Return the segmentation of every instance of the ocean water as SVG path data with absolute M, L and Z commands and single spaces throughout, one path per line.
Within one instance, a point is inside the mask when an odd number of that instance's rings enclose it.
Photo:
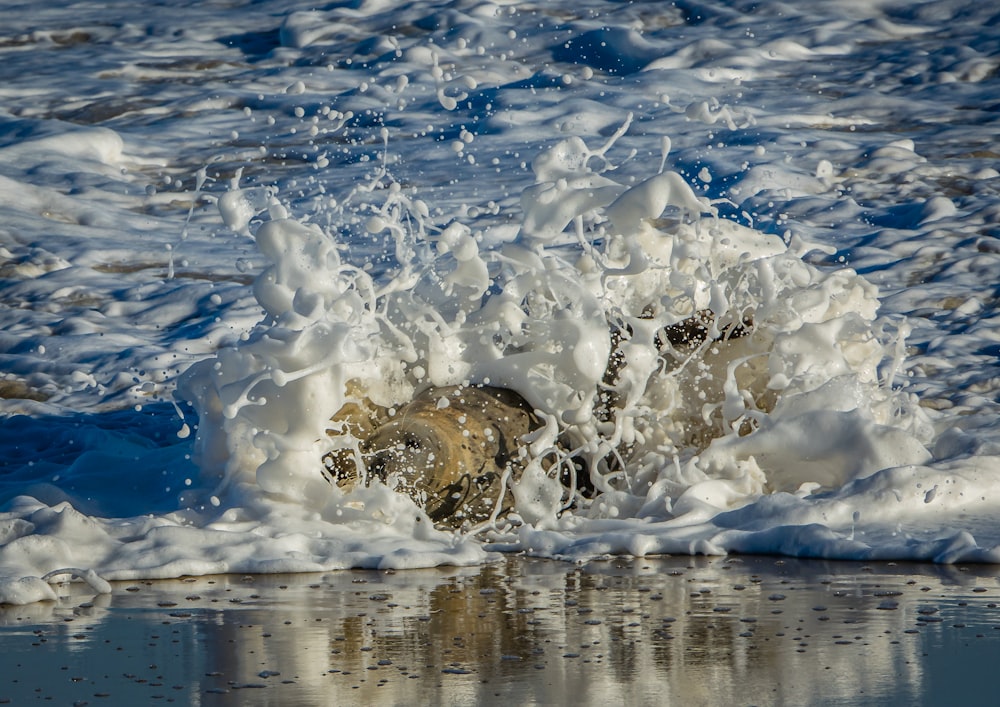
M 615 555 L 763 553 L 852 560 L 1000 562 L 998 301 L 1000 274 L 1000 10 L 972 2 L 498 2 L 233 2 L 3 4 L 0 16 L 0 604 L 55 599 L 52 583 L 73 575 L 106 592 L 109 581 L 215 574 L 478 565 L 505 551 L 580 562 Z M 393 413 L 429 387 L 487 384 L 519 392 L 544 424 L 518 443 L 524 470 L 505 479 L 514 510 L 456 530 L 435 527 L 419 505 L 388 482 L 339 487 L 324 475 L 323 456 L 359 450 L 359 439 L 333 418 L 352 405 Z M 573 458 L 595 489 L 586 495 L 561 485 L 555 470 Z M 705 336 L 671 342 L 669 334 L 702 316 Z

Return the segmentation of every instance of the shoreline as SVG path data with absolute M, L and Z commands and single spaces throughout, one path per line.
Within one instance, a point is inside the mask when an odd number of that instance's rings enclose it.
M 1000 652 L 1000 584 L 995 566 L 803 560 L 765 556 L 616 558 L 582 565 L 507 555 L 497 562 L 477 567 L 398 571 L 351 570 L 310 575 L 235 575 L 114 583 L 112 594 L 92 597 L 82 582 L 57 586 L 61 601 L 0 608 L 0 703 L 18 704 L 45 698 L 77 704 L 177 702 L 191 704 L 482 704 L 487 703 L 574 704 L 783 704 L 844 705 L 991 704 L 991 666 Z

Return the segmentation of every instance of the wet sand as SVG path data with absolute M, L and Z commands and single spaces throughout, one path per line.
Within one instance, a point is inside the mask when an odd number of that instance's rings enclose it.
M 0 703 L 268 705 L 314 704 L 455 705 L 487 704 L 662 705 L 995 705 L 993 673 L 1000 658 L 1000 568 L 809 561 L 765 557 L 613 559 L 582 565 L 508 556 L 487 566 L 398 572 L 348 571 L 313 575 L 218 576 L 165 581 L 115 583 L 112 595 L 93 597 L 82 583 L 62 584 L 60 602 L 0 608 Z

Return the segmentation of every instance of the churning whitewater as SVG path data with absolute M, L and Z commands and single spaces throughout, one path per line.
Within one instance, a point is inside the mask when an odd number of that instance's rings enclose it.
M 0 111 L 0 446 L 0 604 L 57 599 L 57 582 L 71 575 L 106 593 L 109 581 L 232 572 L 261 573 L 480 564 L 508 551 L 578 562 L 612 555 L 766 553 L 833 558 L 1000 562 L 995 276 L 1000 272 L 1000 175 L 993 166 L 1000 20 L 979 4 L 834 2 L 799 10 L 782 4 L 374 2 L 335 3 L 321 10 L 277 0 L 252 6 L 163 8 L 3 10 L 4 106 Z

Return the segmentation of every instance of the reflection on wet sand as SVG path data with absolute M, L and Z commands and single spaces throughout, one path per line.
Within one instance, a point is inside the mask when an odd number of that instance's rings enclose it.
M 941 661 L 958 660 L 963 650 L 1000 652 L 1000 614 L 994 601 L 1000 589 L 991 568 L 873 565 L 751 558 L 671 558 L 617 559 L 581 566 L 521 558 L 507 558 L 480 568 L 394 572 L 355 571 L 308 576 L 216 577 L 116 585 L 113 596 L 87 600 L 74 584 L 60 603 L 0 608 L 0 699 L 88 700 L 103 695 L 119 703 L 159 699 L 196 704 L 479 704 L 497 702 L 539 704 L 920 704 L 941 680 Z

